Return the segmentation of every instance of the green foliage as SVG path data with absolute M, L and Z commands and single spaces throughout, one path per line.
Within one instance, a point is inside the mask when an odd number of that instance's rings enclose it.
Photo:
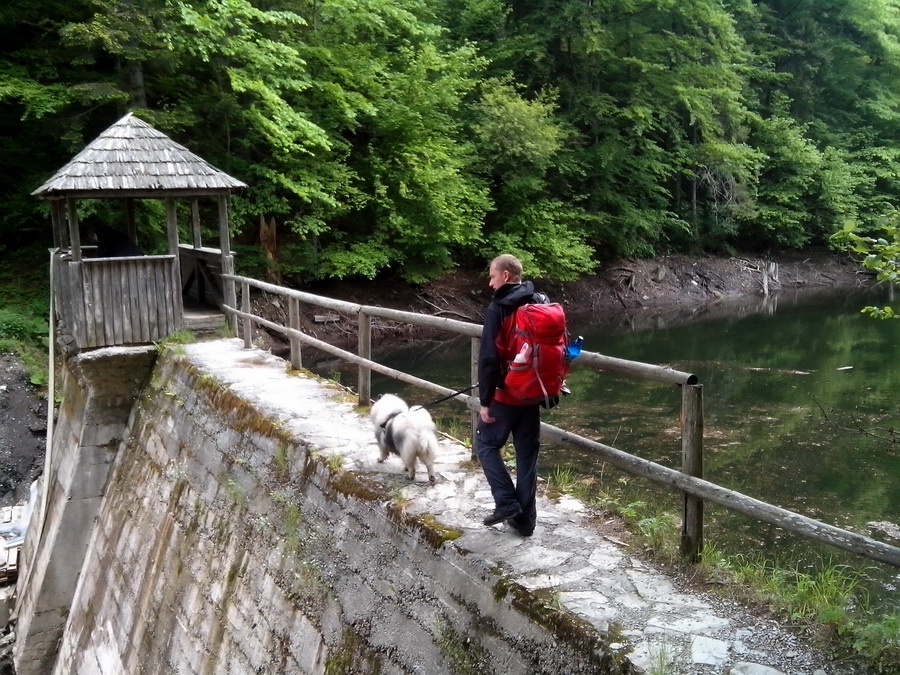
M 502 253 L 512 253 L 520 257 L 531 275 L 569 282 L 594 270 L 593 249 L 586 241 L 585 225 L 590 216 L 580 207 L 547 197 L 547 185 L 559 174 L 566 171 L 567 154 L 564 147 L 571 131 L 556 118 L 556 93 L 545 89 L 530 101 L 521 95 L 511 83 L 502 81 L 489 81 L 478 104 L 475 128 L 482 165 L 494 188 L 495 208 L 486 225 L 486 246 L 484 251 L 489 259 Z
M 859 656 L 877 673 L 900 673 L 900 615 L 894 610 L 885 611 L 871 607 L 862 584 L 865 576 L 863 571 L 825 560 L 813 571 L 802 571 L 795 568 L 785 568 L 759 557 L 740 555 L 725 557 L 706 547 L 703 556 L 708 568 L 712 559 L 717 572 L 731 575 L 732 580 L 754 590 L 758 599 L 793 621 L 813 621 L 830 629 L 836 639 L 832 645 L 834 651 Z
M 674 675 L 677 673 L 675 661 L 677 654 L 677 648 L 663 639 L 649 645 L 649 664 L 646 672 L 649 675 Z
M 574 210 L 558 202 L 541 202 L 524 204 L 508 222 L 506 231 L 489 234 L 485 249 L 491 258 L 502 253 L 512 253 L 521 259 L 530 276 L 571 282 L 595 269 L 596 265 L 592 258 L 592 249 L 585 241 L 585 233 L 577 231 L 577 224 L 581 221 Z
M 49 327 L 45 318 L 22 315 L 15 311 L 0 309 L 0 340 L 9 340 L 22 342 L 40 340 L 47 337 L 49 333 Z
M 28 311 L 21 313 L 16 310 L 0 309 L 0 353 L 14 353 L 28 372 L 31 383 L 38 386 L 44 386 L 48 381 L 48 364 L 46 351 L 48 346 L 49 327 L 45 316 L 49 316 L 49 311 L 44 316 L 32 314 Z
M 699 0 L 689 3 L 610 0 L 582 3 L 417 0 L 261 3 L 254 0 L 74 0 L 9 0 L 0 11 L 0 28 L 7 37 L 0 62 L 0 194 L 5 210 L 3 247 L 49 238 L 47 207 L 29 197 L 31 191 L 128 109 L 251 186 L 232 200 L 232 220 L 248 269 L 278 271 L 288 282 L 394 273 L 412 282 L 426 281 L 459 264 L 478 264 L 505 250 L 521 254 L 535 272 L 560 281 L 592 273 L 598 259 L 679 251 L 786 248 L 822 242 L 850 221 L 868 225 L 900 195 L 900 102 L 895 85 L 900 73 L 900 23 L 892 0 L 829 0 L 825 8 L 802 2 L 788 12 L 775 0 Z M 160 204 L 149 203 L 138 209 L 140 244 L 153 253 L 165 249 Z M 277 223 L 275 260 L 252 255 L 259 219 Z M 114 224 L 122 219 L 116 204 L 81 204 L 88 219 Z
M 831 237 L 833 245 L 856 254 L 864 256 L 862 263 L 863 267 L 874 272 L 879 281 L 894 284 L 900 283 L 900 211 L 893 209 L 880 219 L 880 232 L 883 236 L 869 236 L 857 233 L 857 228 L 854 223 L 849 223 Z M 861 311 L 875 318 L 886 319 L 900 319 L 900 314 L 888 306 L 883 308 L 867 307 Z
M 852 636 L 852 646 L 854 651 L 865 658 L 878 673 L 900 673 L 900 617 L 900 613 L 894 613 L 879 619 L 870 616 L 868 621 L 857 622 L 850 626 L 844 628 L 841 632 Z
M 49 281 L 47 273 L 49 259 L 43 247 L 34 246 L 0 256 L 0 295 L 3 299 L 3 306 L 0 310 L 0 351 L 15 354 L 28 373 L 32 384 L 43 388 L 49 380 L 48 363 L 49 331 Z
M 182 330 L 173 333 L 155 344 L 157 351 L 161 352 L 172 346 L 178 353 L 184 353 L 179 349 L 184 345 L 197 341 L 196 335 L 190 330 Z

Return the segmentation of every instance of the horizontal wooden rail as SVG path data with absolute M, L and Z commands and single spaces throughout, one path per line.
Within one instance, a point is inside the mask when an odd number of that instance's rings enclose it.
M 237 275 L 223 275 L 223 278 L 240 283 L 246 283 L 255 288 L 335 311 L 353 315 L 363 314 L 373 317 L 407 323 L 418 326 L 439 329 L 470 337 L 480 338 L 482 329 L 481 325 L 447 318 L 430 316 L 412 312 L 346 302 L 291 289 Z M 660 366 L 610 357 L 588 351 L 582 351 L 577 364 L 601 370 L 642 378 L 666 384 L 695 384 L 699 381 L 696 375 Z
M 667 367 L 621 359 L 583 350 L 578 358 L 579 365 L 593 367 L 597 369 L 650 380 L 667 384 L 683 385 L 687 384 L 692 385 L 698 383 L 699 379 L 695 374 L 678 371 Z
M 769 523 L 801 535 L 900 568 L 900 548 L 807 517 L 753 498 L 704 480 L 688 476 L 681 472 L 549 425 L 542 424 L 542 436 L 581 449 L 587 449 L 598 454 L 611 464 L 629 473 L 643 477 L 657 483 L 670 486 L 764 522 Z
M 280 333 L 352 363 L 365 366 L 374 371 L 443 396 L 454 394 L 454 390 L 391 368 L 362 357 L 296 330 L 231 307 L 225 306 L 226 311 L 247 322 L 257 323 Z M 466 403 L 470 407 L 479 405 L 477 398 L 459 394 L 454 398 Z

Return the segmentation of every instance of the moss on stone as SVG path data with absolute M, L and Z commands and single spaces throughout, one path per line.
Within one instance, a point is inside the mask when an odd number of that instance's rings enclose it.
M 598 673 L 614 675 L 631 673 L 630 664 L 627 659 L 627 651 L 611 648 L 612 640 L 598 636 L 595 628 L 585 621 L 560 608 L 559 602 L 548 602 L 546 597 L 528 590 L 504 576 L 494 585 L 494 597 L 496 601 L 508 600 L 513 608 L 547 630 L 563 643 L 568 645 L 581 654 L 591 654 L 590 660 L 600 667 Z
M 457 631 L 453 627 L 445 617 L 440 618 L 438 628 L 438 645 L 448 662 L 450 670 L 454 675 L 480 675 L 491 671 L 491 656 L 484 648 Z
M 362 476 L 346 471 L 331 472 L 329 484 L 335 491 L 346 496 L 359 499 L 366 502 L 374 503 L 382 501 L 386 499 L 387 495 L 385 490 L 371 481 L 366 479 Z
M 426 541 L 436 549 L 441 548 L 445 543 L 456 540 L 461 537 L 463 533 L 459 530 L 447 527 L 438 521 L 435 517 L 430 514 L 413 517 L 412 521 L 423 535 Z
M 382 673 L 381 656 L 368 647 L 365 639 L 351 626 L 347 626 L 344 630 L 341 642 L 330 652 L 325 662 L 325 675 L 343 675 L 347 673 L 362 672 L 377 675 Z

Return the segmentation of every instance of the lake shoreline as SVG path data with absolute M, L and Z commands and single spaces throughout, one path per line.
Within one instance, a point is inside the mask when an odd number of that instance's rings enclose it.
M 566 307 L 571 329 L 577 333 L 579 324 L 601 325 L 611 330 L 631 330 L 675 325 L 686 320 L 695 321 L 700 313 L 713 316 L 720 311 L 731 312 L 736 302 L 751 307 L 799 295 L 837 288 L 863 288 L 872 284 L 874 277 L 847 255 L 823 249 L 786 252 L 766 257 L 746 255 L 720 256 L 665 256 L 644 260 L 620 260 L 603 264 L 597 274 L 571 283 L 535 282 L 536 287 Z M 484 271 L 460 270 L 418 287 L 395 279 L 330 281 L 304 287 L 303 291 L 364 305 L 374 305 L 481 324 L 491 294 Z M 301 310 L 301 330 L 322 340 L 341 346 L 356 342 L 356 317 L 333 317 L 338 320 L 321 324 L 315 319 L 323 310 L 308 306 Z M 373 338 L 409 341 L 441 339 L 447 334 L 381 320 L 373 326 Z M 254 310 L 263 317 L 279 322 L 286 309 L 264 293 L 254 298 Z M 281 354 L 287 343 L 276 334 L 264 332 L 259 335 L 263 347 Z

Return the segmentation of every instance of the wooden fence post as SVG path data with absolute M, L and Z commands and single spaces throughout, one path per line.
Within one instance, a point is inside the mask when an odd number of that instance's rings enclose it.
M 371 361 L 371 316 L 363 311 L 360 310 L 358 322 L 358 356 Z M 368 407 L 371 403 L 371 370 L 366 366 L 360 364 L 358 368 L 358 400 L 360 405 Z
M 478 382 L 478 358 L 480 350 L 481 339 L 474 336 L 471 340 L 471 353 L 470 382 L 474 384 Z M 471 459 L 477 462 L 476 441 L 476 432 L 479 413 L 474 411 L 470 411 L 471 437 Z M 477 397 L 480 394 L 477 386 L 472 394 Z
M 703 478 L 703 430 L 704 426 L 702 396 L 702 385 L 686 384 L 682 386 L 682 473 L 697 478 Z M 684 508 L 680 551 L 683 558 L 693 563 L 699 561 L 703 544 L 703 499 L 684 492 Z
M 244 347 L 249 350 L 252 346 L 252 321 L 246 316 L 241 319 L 243 326 Z M 241 287 L 242 297 L 242 312 L 247 315 L 251 315 L 250 296 L 250 288 L 249 283 L 243 282 Z
M 291 368 L 298 370 L 302 368 L 301 342 L 293 336 L 289 336 Z M 289 327 L 299 332 L 300 327 L 299 316 L 299 300 L 294 297 L 288 297 L 289 317 Z

